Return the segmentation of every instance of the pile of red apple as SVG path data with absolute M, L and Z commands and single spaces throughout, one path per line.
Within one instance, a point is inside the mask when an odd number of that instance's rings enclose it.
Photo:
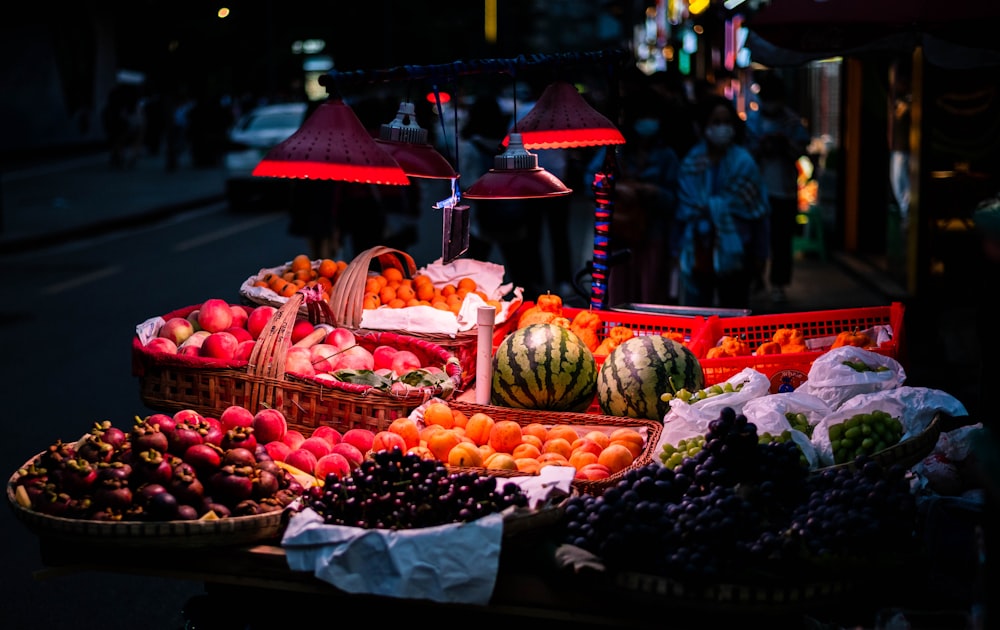
M 207 300 L 185 317 L 173 316 L 164 322 L 156 335 L 144 345 L 149 351 L 233 361 L 248 361 L 256 342 L 273 318 L 277 310 L 275 306 L 261 305 L 254 308 L 231 304 L 222 299 L 214 298 Z M 288 350 L 285 361 L 285 372 L 329 383 L 337 382 L 333 374 L 340 370 L 371 370 L 384 377 L 397 378 L 413 370 L 422 369 L 433 374 L 443 373 L 441 366 L 422 365 L 420 358 L 411 351 L 383 344 L 370 351 L 358 343 L 355 335 L 350 329 L 311 323 L 306 317 L 298 317 L 291 333 L 292 346 Z

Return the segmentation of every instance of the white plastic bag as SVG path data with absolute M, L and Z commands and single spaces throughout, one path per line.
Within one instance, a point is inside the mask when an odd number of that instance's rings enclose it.
M 905 372 L 899 362 L 890 357 L 852 346 L 845 346 L 827 351 L 814 361 L 809 371 L 806 382 L 799 387 L 799 391 L 818 397 L 834 410 L 838 409 L 844 402 L 858 395 L 884 391 L 898 387 L 906 380 Z M 849 361 L 859 361 L 872 368 L 885 368 L 879 371 L 872 370 L 859 372 L 845 363 Z
M 797 391 L 764 396 L 750 401 L 743 407 L 743 413 L 749 421 L 757 427 L 758 436 L 765 432 L 777 435 L 786 430 L 790 431 L 791 438 L 799 447 L 809 464 L 810 470 L 819 466 L 819 457 L 809 435 L 792 427 L 785 414 L 790 412 L 804 414 L 813 428 L 832 411 L 823 401 L 814 396 Z
M 701 429 L 702 434 L 708 431 L 708 423 L 719 417 L 721 410 L 725 407 L 732 407 L 737 414 L 742 413 L 743 408 L 749 401 L 769 394 L 770 383 L 768 378 L 762 373 L 752 368 L 746 368 L 723 383 L 731 383 L 736 391 L 716 395 L 694 403 L 689 403 L 679 399 L 670 400 L 670 408 L 665 419 L 665 423 L 670 420 L 671 416 L 683 418 L 686 422 Z
M 861 404 L 845 409 L 839 409 L 826 416 L 813 428 L 812 443 L 819 457 L 821 467 L 835 465 L 833 450 L 829 434 L 829 427 L 841 423 L 858 414 L 869 413 L 880 410 L 899 420 L 903 425 L 903 432 L 900 442 L 906 439 L 911 433 L 905 423 L 904 408 L 903 404 L 894 397 L 883 395 L 877 396 L 870 396 Z

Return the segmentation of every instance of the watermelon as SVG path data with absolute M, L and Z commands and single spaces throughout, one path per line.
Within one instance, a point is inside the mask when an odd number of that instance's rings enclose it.
M 693 392 L 704 388 L 704 375 L 699 362 L 693 352 L 682 344 L 659 335 L 636 336 L 623 342 L 610 352 L 600 369 L 597 381 L 597 400 L 603 414 L 612 416 L 645 418 L 662 421 L 669 408 L 669 403 L 662 401 L 660 397 L 663 393 L 686 389 Z
M 508 334 L 498 346 L 492 361 L 492 378 L 491 401 L 494 405 L 525 409 L 579 412 L 584 411 L 592 404 L 596 390 L 597 372 L 596 362 L 591 351 L 579 337 L 567 328 L 556 324 L 540 323 L 532 324 Z

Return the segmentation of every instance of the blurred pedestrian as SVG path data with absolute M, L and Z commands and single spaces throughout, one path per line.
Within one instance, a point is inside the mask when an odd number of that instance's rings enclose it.
M 110 149 L 110 163 L 113 168 L 123 168 L 133 166 L 142 152 L 145 127 L 138 86 L 130 83 L 117 83 L 110 91 L 105 106 L 102 111 L 102 121 Z
M 798 159 L 806 153 L 810 137 L 800 115 L 786 103 L 786 91 L 782 76 L 768 73 L 758 79 L 760 108 L 749 113 L 747 120 L 747 145 L 756 160 L 766 187 L 771 210 L 770 221 L 770 261 L 768 277 L 772 303 L 779 304 L 787 301 L 786 290 L 791 282 L 794 255 L 792 241 L 798 226 Z
M 675 243 L 681 280 L 680 304 L 691 306 L 745 309 L 749 307 L 751 283 L 763 268 L 769 253 L 769 207 L 760 171 L 753 157 L 743 145 L 745 129 L 731 100 L 712 94 L 699 104 L 698 126 L 703 137 L 682 160 L 678 183 L 677 229 L 679 237 Z
M 674 266 L 669 245 L 677 201 L 677 189 L 680 161 L 667 136 L 668 118 L 672 112 L 665 101 L 653 91 L 644 75 L 632 79 L 625 96 L 622 131 L 627 143 L 613 147 L 603 147 L 594 154 L 582 183 L 589 193 L 596 173 L 604 169 L 608 150 L 616 151 L 615 200 L 610 231 L 611 248 L 616 251 L 628 250 L 624 261 L 610 266 L 607 291 L 607 304 L 638 303 L 666 304 L 676 302 L 676 293 L 673 289 L 671 279 Z

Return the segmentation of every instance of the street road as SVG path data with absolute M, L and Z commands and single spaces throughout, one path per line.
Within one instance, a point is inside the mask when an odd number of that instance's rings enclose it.
M 238 303 L 241 282 L 263 267 L 276 266 L 306 251 L 304 240 L 287 235 L 287 214 L 232 215 L 219 205 L 188 212 L 163 223 L 45 250 L 0 258 L 0 266 L 8 280 L 0 296 L 2 422 L 6 435 L 0 442 L 0 468 L 6 476 L 55 441 L 77 439 L 98 421 L 109 420 L 118 427 L 128 427 L 135 416 L 153 413 L 140 402 L 138 380 L 131 372 L 131 345 L 136 325 L 151 317 L 217 297 Z M 0 573 L 0 627 L 8 629 L 43 628 L 176 630 L 183 627 L 182 605 L 205 588 L 201 583 L 89 572 L 35 576 L 43 569 L 36 538 L 7 508 L 0 511 L 4 568 Z

